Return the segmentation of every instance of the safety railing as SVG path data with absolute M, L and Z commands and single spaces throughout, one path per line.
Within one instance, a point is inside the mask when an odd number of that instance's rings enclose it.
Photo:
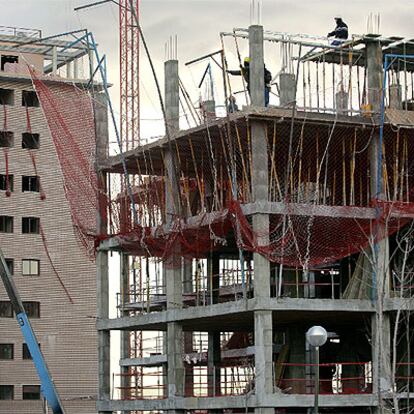
M 303 298 L 313 299 L 311 298 L 338 299 L 340 296 L 340 283 L 332 281 L 326 282 L 310 282 L 312 281 L 304 282 L 294 281 L 290 282 L 286 281 L 281 283 L 282 291 L 282 297 Z M 274 285 L 272 290 L 276 292 L 276 286 Z M 275 292 L 272 296 L 276 296 Z
M 145 313 L 162 310 L 166 308 L 166 304 L 165 286 L 152 286 L 150 287 L 146 287 L 134 289 L 126 293 L 122 293 L 118 292 L 116 295 L 116 301 L 118 313 L 118 317 L 133 313 Z
M 131 370 L 125 373 L 116 374 L 114 381 L 121 385 L 115 387 L 118 393 L 117 397 L 121 399 L 129 400 L 144 399 L 142 400 L 159 399 L 163 399 L 167 397 L 167 387 L 165 383 L 165 376 L 166 372 L 161 368 L 157 367 L 156 368 L 150 367 L 138 367 L 137 369 Z
M 398 298 L 410 298 L 414 297 L 414 272 L 410 271 L 403 272 L 403 274 L 395 269 L 392 273 L 392 279 L 393 285 L 392 296 Z
M 275 270 L 275 276 L 271 288 L 271 296 L 275 297 L 298 298 L 303 298 L 310 299 L 314 298 L 321 299 L 336 299 L 341 298 L 342 293 L 341 288 L 341 276 L 339 270 L 334 268 L 319 269 L 309 269 L 306 273 L 301 269 L 294 269 L 284 268 L 281 276 L 278 269 Z
M 372 368 L 370 362 L 336 362 L 334 363 L 306 364 L 288 363 L 281 364 L 284 372 L 283 378 L 276 381 L 276 385 L 283 393 L 292 394 L 314 394 L 315 388 L 314 374 L 319 367 L 319 390 L 320 394 L 368 394 L 372 393 Z
M 397 392 L 414 392 L 414 362 L 400 362 L 396 364 L 395 377 L 395 388 Z
M 240 262 L 228 264 L 225 268 L 221 260 L 220 273 L 208 274 L 203 267 L 199 266 L 193 274 L 191 279 L 183 281 L 183 302 L 184 306 L 205 306 L 213 304 L 239 300 L 244 298 L 248 298 L 252 297 L 253 288 L 252 284 L 253 276 L 253 272 L 251 269 L 241 270 L 237 267 Z M 232 269 L 231 264 L 235 265 Z
M 214 368 L 210 374 L 208 368 L 204 366 L 202 367 L 195 367 L 191 370 L 186 370 L 185 379 L 185 397 L 210 397 L 231 396 L 244 395 L 254 389 L 254 367 L 249 366 L 220 367 L 218 370 Z
M 0 35 L 15 36 L 22 37 L 41 38 L 42 34 L 41 30 L 28 28 L 24 28 L 8 26 L 0 26 Z

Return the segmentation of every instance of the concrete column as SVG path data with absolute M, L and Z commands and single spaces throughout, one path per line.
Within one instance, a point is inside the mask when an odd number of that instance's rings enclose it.
M 95 68 L 95 53 L 93 49 L 91 48 L 89 48 L 88 55 L 89 53 L 88 59 L 89 57 L 89 67 L 92 71 L 93 72 Z
M 221 358 L 221 353 L 220 332 L 213 331 L 208 333 L 208 388 L 209 396 L 219 396 L 221 393 L 221 389 L 220 385 L 221 381 L 221 372 L 220 368 Z M 210 304 L 214 304 L 218 303 L 219 297 L 219 287 L 220 255 L 214 251 L 207 260 L 207 271 L 208 277 L 207 282 L 209 301 Z
M 179 88 L 178 65 L 178 60 L 170 60 L 165 63 L 165 102 L 166 122 L 169 135 L 171 138 L 179 131 Z M 169 224 L 179 213 L 180 208 L 179 191 L 179 182 L 173 167 L 177 164 L 176 154 L 173 150 L 171 154 L 167 146 L 165 153 L 166 186 L 165 190 L 166 198 L 166 223 Z
M 98 93 L 93 97 L 95 98 L 94 103 L 95 130 L 96 138 L 96 156 L 97 164 L 104 162 L 108 156 L 108 139 L 109 141 L 108 132 L 108 121 L 107 98 L 104 93 Z M 104 181 L 102 185 L 106 185 Z
M 272 311 L 255 311 L 254 320 L 255 325 L 254 329 L 255 339 L 255 371 L 256 378 L 255 391 L 259 402 L 265 395 L 273 392 L 273 380 L 272 359 L 273 341 L 272 337 L 273 333 L 272 326 Z
M 220 276 L 219 274 L 220 270 L 220 256 L 217 252 L 213 252 L 207 260 L 207 284 L 208 296 L 209 304 L 214 304 L 218 303 L 219 296 Z
M 403 109 L 402 94 L 402 86 L 403 85 L 394 83 L 390 85 L 389 90 L 389 108 L 394 109 L 399 109 L 399 110 Z
M 264 59 L 263 36 L 263 27 L 259 25 L 253 25 L 249 27 L 249 46 L 250 68 L 250 90 L 251 106 L 264 107 L 265 102 L 264 95 Z
M 289 326 L 287 330 L 287 343 L 289 347 L 289 363 L 299 364 L 303 364 L 307 362 L 312 363 L 315 361 L 311 359 L 306 362 L 306 354 L 305 331 L 303 328 L 296 326 Z M 285 379 L 296 379 L 300 378 L 305 379 L 305 367 L 303 366 L 288 366 L 285 375 Z M 305 382 L 295 381 L 287 381 L 283 384 L 283 388 L 289 388 L 293 394 L 299 394 L 305 392 Z
M 213 397 L 214 396 L 220 396 L 221 392 L 220 381 L 221 383 L 220 375 L 221 349 L 220 336 L 220 332 L 215 331 L 208 333 L 208 363 L 207 361 L 208 369 L 208 395 Z
M 183 294 L 191 294 L 193 291 L 192 266 L 192 261 L 184 261 L 182 269 L 182 277 L 183 281 L 182 288 Z M 185 367 L 185 395 L 189 395 L 193 392 L 194 376 L 193 368 L 192 364 L 186 364 Z M 194 352 L 193 345 L 193 332 L 183 332 L 184 348 L 184 353 L 187 354 Z
M 349 111 L 349 93 L 343 90 L 339 90 L 335 95 L 335 104 L 336 112 L 341 115 L 348 115 Z
M 388 267 L 389 259 L 388 238 L 384 238 L 382 233 L 386 230 L 381 224 L 376 230 L 380 238 L 383 238 L 376 246 L 375 250 L 374 265 L 372 271 L 376 286 L 375 293 L 376 314 L 372 318 L 372 340 L 373 378 L 373 390 L 378 393 L 381 400 L 383 391 L 388 391 L 390 387 L 391 372 L 390 365 L 390 323 L 389 316 L 382 311 L 383 298 L 389 296 L 389 284 Z M 380 43 L 376 41 L 368 41 L 366 44 L 368 99 L 370 107 L 373 112 L 374 118 L 378 123 L 381 105 L 383 72 L 383 62 L 382 51 Z M 373 136 L 370 146 L 370 175 L 371 197 L 380 199 L 384 198 L 383 189 L 379 184 L 380 177 L 378 173 L 378 166 L 379 160 L 378 156 L 380 143 L 378 134 Z
M 121 316 L 127 316 L 128 312 L 123 310 L 123 307 L 130 301 L 129 292 L 129 255 L 122 252 L 120 255 L 120 296 Z M 121 330 L 120 333 L 120 359 L 130 358 L 130 348 L 129 344 L 130 340 L 130 331 Z M 121 388 L 121 399 L 129 399 L 129 394 L 128 389 L 131 385 L 130 380 L 125 374 L 128 374 L 128 367 L 120 366 L 120 371 L 122 375 L 120 380 Z
M 73 77 L 73 62 L 68 62 L 66 66 L 67 70 L 67 72 L 66 76 L 68 79 L 72 79 Z
M 183 336 L 182 327 L 179 323 L 171 322 L 167 326 L 167 360 L 168 368 L 167 375 L 168 385 L 167 389 L 169 398 L 173 398 L 177 396 L 183 396 L 184 392 L 184 372 L 183 355 L 184 351 L 183 346 Z
M 184 395 L 184 366 L 183 357 L 184 351 L 182 327 L 179 323 L 171 322 L 167 324 L 167 380 L 168 384 L 167 389 L 168 397 L 172 398 Z M 179 93 L 178 60 L 170 60 L 165 63 L 165 106 L 167 127 L 170 138 L 179 130 Z M 167 174 L 165 191 L 166 197 L 166 224 L 169 225 L 179 213 L 180 197 L 178 178 L 174 169 L 174 164 L 176 165 L 175 153 L 171 153 L 167 148 L 165 155 L 165 169 Z M 167 309 L 176 309 L 182 307 L 182 275 L 181 266 L 175 263 L 171 266 L 164 266 L 164 270 L 166 286 Z M 176 262 L 180 260 L 177 256 L 173 261 Z
M 79 64 L 78 59 L 74 59 L 73 64 L 73 77 L 74 79 L 78 79 L 79 75 Z
M 366 43 L 366 56 L 368 99 L 368 105 L 373 114 L 374 119 L 379 122 L 381 103 L 382 90 L 383 70 L 382 61 L 383 61 L 381 45 L 378 41 L 373 40 Z M 381 197 L 382 192 L 382 188 L 378 189 L 378 184 L 380 177 L 378 177 L 378 165 L 379 161 L 378 157 L 379 149 L 379 135 L 377 132 L 372 138 L 369 150 L 370 152 L 370 193 L 372 199 Z
M 382 92 L 383 68 L 382 51 L 380 42 L 373 40 L 366 41 L 366 59 L 367 77 L 368 99 L 368 104 L 373 112 L 378 114 L 380 109 Z
M 291 107 L 296 99 L 296 79 L 294 74 L 290 73 L 281 73 L 279 76 L 279 95 L 280 106 L 287 107 Z
M 253 202 L 268 201 L 268 157 L 266 135 L 266 125 L 261 122 L 251 122 L 251 128 L 252 150 L 252 186 Z M 263 27 L 254 25 L 249 27 L 250 67 L 250 90 L 252 106 L 264 106 L 264 68 L 263 45 Z M 265 298 L 270 296 L 270 269 L 269 262 L 256 252 L 253 256 L 254 264 L 254 291 L 255 297 L 263 297 Z M 257 243 L 264 245 L 268 243 L 269 221 L 268 215 L 262 214 L 253 215 L 253 228 L 256 233 L 261 234 Z
M 272 311 L 254 311 L 255 352 L 255 393 L 259 404 L 263 401 L 266 395 L 273 393 L 272 334 Z M 265 124 L 261 122 L 252 122 L 251 126 L 252 148 L 252 190 L 254 202 L 268 201 L 268 159 Z M 263 26 L 254 25 L 249 27 L 250 84 L 250 94 L 252 107 L 264 107 L 264 63 L 263 40 Z M 253 256 L 254 264 L 254 296 L 259 300 L 265 300 L 270 298 L 270 268 L 269 261 L 259 254 L 254 252 Z M 268 243 L 269 221 L 268 215 L 258 214 L 253 217 L 253 230 L 259 235 L 258 243 L 264 245 Z M 263 413 L 273 413 L 274 408 L 255 408 L 256 414 Z
M 52 51 L 52 72 L 55 76 L 57 74 L 58 64 L 58 58 L 57 47 L 55 46 L 53 46 Z
M 108 146 L 108 123 L 107 104 L 106 97 L 102 94 L 95 95 L 94 109 L 96 144 L 96 169 L 98 177 L 98 184 L 101 195 L 106 193 L 106 174 L 100 172 L 99 167 L 100 163 L 106 159 Z M 110 352 L 110 330 L 98 331 L 98 400 L 110 400 L 111 389 Z M 96 258 L 97 274 L 97 320 L 109 318 L 109 286 L 108 263 L 108 251 L 98 250 Z M 99 205 L 97 217 L 97 230 L 99 234 L 107 234 L 107 225 L 106 202 L 105 197 L 100 197 L 98 200 Z M 99 414 L 104 414 L 104 411 L 99 411 Z
M 111 387 L 110 386 L 110 333 L 109 329 L 104 331 L 98 331 L 98 400 L 109 400 Z M 98 251 L 96 259 L 97 269 L 97 319 L 105 319 L 109 317 L 109 289 L 108 266 L 108 255 L 107 251 Z M 102 411 L 98 413 L 100 414 L 106 413 Z

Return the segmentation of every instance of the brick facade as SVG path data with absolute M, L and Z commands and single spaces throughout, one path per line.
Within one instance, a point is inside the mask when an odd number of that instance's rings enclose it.
M 14 279 L 23 301 L 40 301 L 40 318 L 31 321 L 42 350 L 67 413 L 78 414 L 96 412 L 95 403 L 97 392 L 97 336 L 95 328 L 96 302 L 96 269 L 77 240 L 72 225 L 69 206 L 64 193 L 63 180 L 56 152 L 47 124 L 40 107 L 29 108 L 32 133 L 40 133 L 40 148 L 34 151 L 39 175 L 46 199 L 42 201 L 38 192 L 22 192 L 22 175 L 36 175 L 28 150 L 22 148 L 22 133 L 27 132 L 27 121 L 26 110 L 22 103 L 22 90 L 33 90 L 30 78 L 5 73 L 0 75 L 0 88 L 14 90 L 14 105 L 0 105 L 0 128 L 4 129 L 6 116 L 6 130 L 14 133 L 14 146 L 8 149 L 9 173 L 14 175 L 14 190 L 8 198 L 5 191 L 0 191 L 0 214 L 14 217 L 14 233 L 0 233 L 0 244 L 5 256 L 14 260 Z M 0 360 L 0 385 L 14 385 L 14 401 L 0 401 L 0 414 L 43 413 L 42 402 L 22 400 L 22 386 L 40 384 L 32 361 L 22 359 L 22 349 L 23 339 L 15 319 L 1 317 L 0 321 L 1 343 L 14 343 L 14 360 Z M 75 303 L 71 304 L 58 279 L 46 254 L 44 245 L 40 234 L 22 234 L 22 217 L 39 217 L 52 261 Z M 22 259 L 40 259 L 40 276 L 22 276 Z M 0 148 L 0 174 L 6 174 L 4 148 Z M 8 300 L 5 290 L 0 285 L 0 300 Z

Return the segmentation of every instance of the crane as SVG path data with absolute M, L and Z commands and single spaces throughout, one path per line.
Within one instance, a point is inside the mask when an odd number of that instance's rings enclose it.
M 2 251 L 0 248 L 0 275 L 9 298 L 19 326 L 31 355 L 41 383 L 41 391 L 49 406 L 52 410 L 53 414 L 65 414 L 64 410 L 55 386 L 49 371 L 35 335 L 27 315 L 15 284 L 12 278 Z

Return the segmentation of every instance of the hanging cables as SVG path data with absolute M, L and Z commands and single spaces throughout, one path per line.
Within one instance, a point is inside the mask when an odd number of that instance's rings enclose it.
M 173 155 L 173 150 L 171 141 L 171 137 L 170 128 L 167 121 L 166 112 L 158 79 L 150 53 L 137 15 L 135 10 L 133 6 L 133 0 L 129 0 L 130 8 L 140 35 L 151 69 L 156 86 L 157 91 L 161 108 L 163 114 L 168 148 L 169 152 Z M 175 159 L 172 155 L 171 160 L 173 172 L 177 178 L 179 176 Z M 177 210 L 178 216 L 181 216 L 182 210 L 182 202 L 181 197 L 178 197 L 178 212 Z M 173 177 L 169 177 L 171 181 Z

